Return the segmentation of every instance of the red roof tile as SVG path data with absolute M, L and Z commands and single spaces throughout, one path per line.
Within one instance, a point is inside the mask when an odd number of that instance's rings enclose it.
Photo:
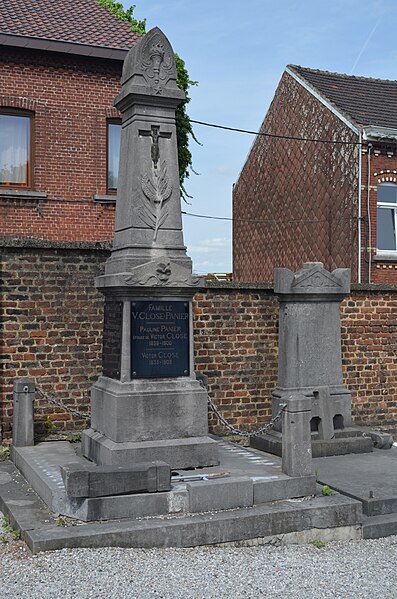
M 49 40 L 120 49 L 128 49 L 139 40 L 139 36 L 132 32 L 128 22 L 122 21 L 102 7 L 94 0 L 0 0 L 0 33 L 11 35 L 31 37 Z
M 341 112 L 351 122 L 359 127 L 373 125 L 390 128 L 397 128 L 397 81 L 391 80 L 385 80 L 354 76 L 310 69 L 290 64 L 288 68 L 302 78 L 315 90 Z

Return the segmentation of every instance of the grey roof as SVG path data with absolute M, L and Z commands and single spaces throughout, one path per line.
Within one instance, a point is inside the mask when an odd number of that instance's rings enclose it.
M 311 69 L 293 65 L 287 65 L 289 69 L 301 78 L 322 97 L 335 107 L 353 124 L 359 127 L 371 125 L 397 129 L 397 80 L 385 80 L 355 76 Z

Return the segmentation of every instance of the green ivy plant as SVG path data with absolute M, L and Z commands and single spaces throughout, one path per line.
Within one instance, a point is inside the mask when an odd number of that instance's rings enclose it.
M 192 125 L 187 113 L 186 107 L 190 100 L 188 92 L 189 88 L 198 84 L 197 82 L 190 79 L 185 63 L 176 53 L 175 55 L 177 78 L 176 83 L 180 89 L 184 91 L 186 98 L 178 107 L 176 111 L 176 127 L 178 151 L 179 171 L 179 178 L 181 194 L 185 201 L 189 197 L 184 186 L 184 182 L 190 175 L 190 171 L 195 172 L 192 166 L 192 155 L 189 149 L 190 136 L 198 143 L 199 143 L 193 132 Z M 97 0 L 97 3 L 113 14 L 118 18 L 131 24 L 131 30 L 136 33 L 143 36 L 146 32 L 146 19 L 140 20 L 135 19 L 133 15 L 136 5 L 132 5 L 129 9 L 125 10 L 122 4 L 114 0 Z

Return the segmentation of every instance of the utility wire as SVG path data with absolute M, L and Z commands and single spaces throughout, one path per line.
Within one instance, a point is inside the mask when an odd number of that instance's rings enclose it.
M 182 214 L 189 216 L 205 219 L 227 221 L 239 222 L 256 223 L 277 223 L 277 222 L 285 224 L 312 223 L 328 223 L 330 219 L 318 219 L 308 220 L 300 219 L 290 220 L 278 219 L 280 220 L 272 219 L 245 219 L 229 217 L 223 217 L 207 215 L 197 214 L 184 211 L 181 211 Z M 331 219 L 334 222 L 341 220 L 349 221 L 358 219 L 356 217 L 339 217 Z
M 261 136 L 278 139 L 283 139 L 295 141 L 299 141 L 320 143 L 329 144 L 352 145 L 362 146 L 364 144 L 361 142 L 350 141 L 334 140 L 329 140 L 288 136 L 281 135 L 254 131 L 214 124 L 190 119 L 190 122 L 197 124 L 214 128 L 237 132 L 249 134 L 257 136 Z

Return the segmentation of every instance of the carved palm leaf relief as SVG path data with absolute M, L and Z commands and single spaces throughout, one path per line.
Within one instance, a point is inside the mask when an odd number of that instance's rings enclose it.
M 173 187 L 167 175 L 167 170 L 165 161 L 163 161 L 160 168 L 159 173 L 155 168 L 152 174 L 146 174 L 142 176 L 141 183 L 142 190 L 146 201 L 140 210 L 140 216 L 144 223 L 154 230 L 154 235 L 153 240 L 156 241 L 159 228 L 163 225 L 169 214 L 166 203 L 172 195 Z

